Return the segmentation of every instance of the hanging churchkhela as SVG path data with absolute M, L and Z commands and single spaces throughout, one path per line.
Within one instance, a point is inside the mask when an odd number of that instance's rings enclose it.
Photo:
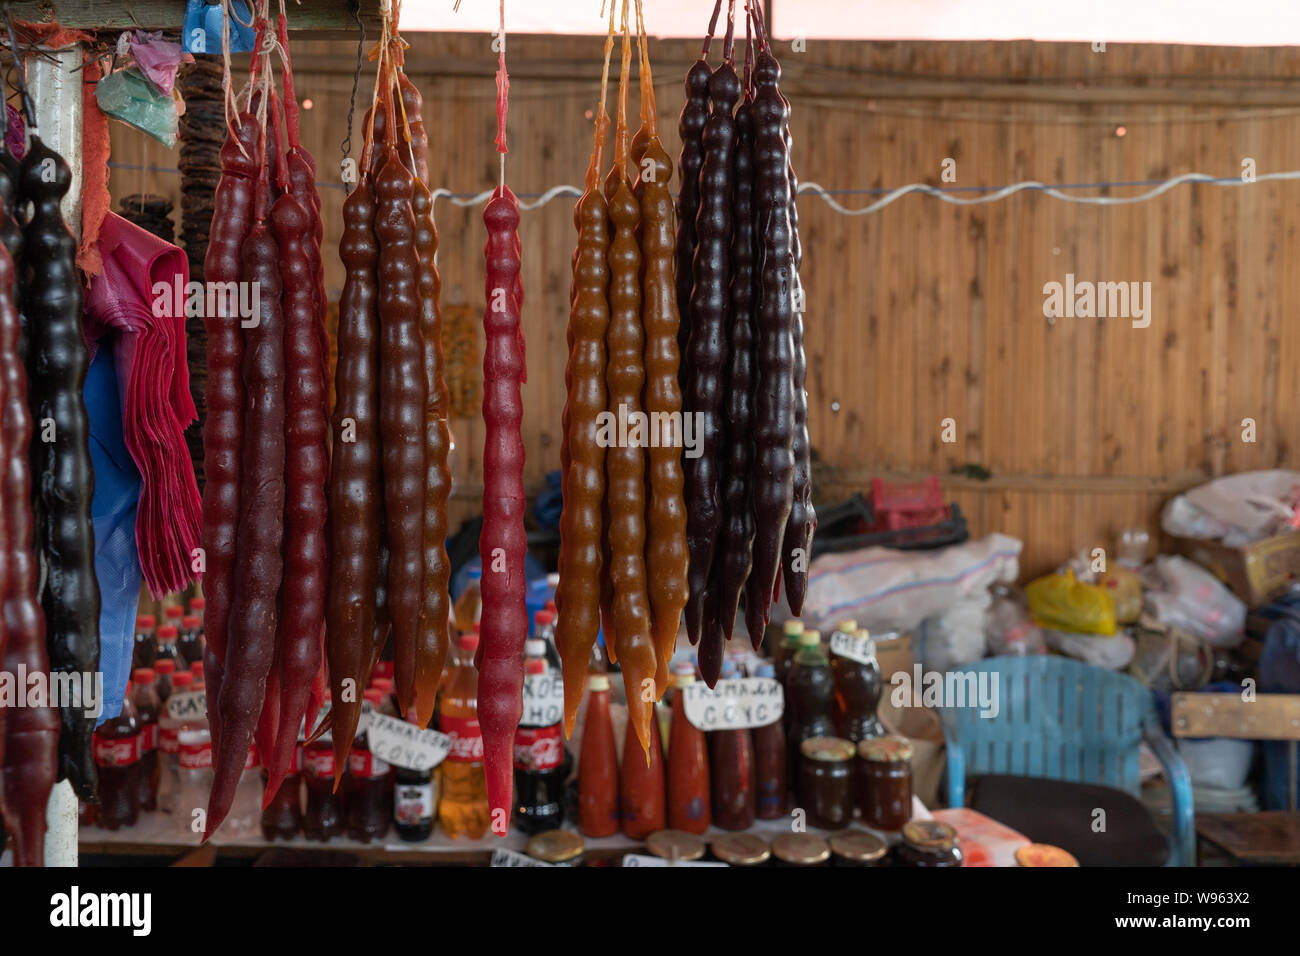
M 668 188 L 673 166 L 657 135 L 653 89 L 640 6 L 637 2 L 642 127 L 629 142 L 626 114 L 631 48 L 628 0 L 622 6 L 622 55 L 612 163 L 601 184 L 608 124 L 604 106 L 614 34 L 614 10 L 612 5 L 594 144 L 584 192 L 574 211 L 579 237 L 575 255 L 569 331 L 563 485 L 557 642 L 565 669 L 566 727 L 570 732 L 584 685 L 583 676 L 599 624 L 603 624 L 607 649 L 622 667 L 631 723 L 643 747 L 650 750 L 652 702 L 662 695 L 687 593 L 687 519 L 682 497 L 681 452 L 675 441 L 611 440 L 609 421 L 680 421 L 678 302 L 673 275 L 674 235 L 672 200 Z
M 346 277 L 340 303 L 331 472 L 329 482 L 331 561 L 326 617 L 326 643 L 333 710 L 315 733 L 331 729 L 338 786 L 362 712 L 362 693 L 391 632 L 395 651 L 395 687 L 403 710 L 423 727 L 430 721 L 448 647 L 450 615 L 446 504 L 450 489 L 448 399 L 441 346 L 440 280 L 434 262 L 438 238 L 433 222 L 421 97 L 402 69 L 404 44 L 397 30 L 401 4 L 394 4 L 377 50 L 378 68 L 374 102 L 363 120 L 364 140 L 357 182 L 343 206 L 344 231 L 339 247 Z
M 700 423 L 700 456 L 684 460 L 690 592 L 685 614 L 688 636 L 699 645 L 700 671 L 708 684 L 716 683 L 743 589 L 747 628 L 755 647 L 761 640 L 783 575 L 792 612 L 801 613 L 815 516 L 811 495 L 799 256 L 795 202 L 797 184 L 790 161 L 789 104 L 779 90 L 780 67 L 772 53 L 758 7 L 747 3 L 747 46 L 743 85 L 736 77 L 733 55 L 734 0 L 729 0 L 723 61 L 710 73 L 706 59 L 722 3 L 717 1 L 702 55 L 686 75 L 687 100 L 681 118 L 683 182 L 678 197 L 678 215 L 695 223 L 679 225 L 677 287 L 682 327 L 688 328 L 682 373 L 684 413 Z

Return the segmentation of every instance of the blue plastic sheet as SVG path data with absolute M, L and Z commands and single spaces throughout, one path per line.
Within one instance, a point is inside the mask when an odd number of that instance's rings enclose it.
M 222 52 L 223 24 L 222 4 L 209 4 L 203 0 L 187 0 L 182 35 L 184 52 L 216 54 Z M 230 21 L 230 52 L 250 52 L 253 48 L 256 33 L 251 26 L 244 26 L 237 21 L 252 24 L 253 18 L 246 0 L 236 0 L 231 4 L 234 14 Z

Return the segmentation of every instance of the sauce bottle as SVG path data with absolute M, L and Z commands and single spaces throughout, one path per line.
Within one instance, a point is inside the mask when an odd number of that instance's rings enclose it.
M 603 674 L 592 674 L 587 679 L 588 696 L 578 775 L 579 807 L 579 830 L 585 836 L 594 838 L 613 836 L 619 830 L 619 770 L 616 745 L 609 708 L 609 678 Z
M 855 621 L 844 621 L 836 628 L 836 632 L 855 640 L 871 657 L 867 663 L 831 652 L 830 661 L 834 691 L 833 717 L 838 736 L 856 744 L 860 740 L 884 735 L 886 731 L 876 715 L 882 689 L 882 677 L 867 630 L 857 628 Z
M 754 751 L 751 732 L 747 729 L 713 731 L 710 735 L 713 824 L 724 830 L 745 830 L 753 825 L 756 814 L 756 776 Z
M 400 839 L 407 842 L 417 842 L 425 840 L 432 834 L 437 798 L 433 769 L 420 771 L 397 766 L 395 780 L 393 802 L 393 813 L 395 828 Z
M 160 781 L 160 770 L 158 748 L 161 703 L 155 689 L 155 672 L 148 668 L 139 668 L 133 674 L 134 692 L 131 702 L 136 711 L 140 727 L 140 762 L 138 774 L 140 808 L 151 812 L 157 809 L 158 789 Z
M 754 753 L 756 786 L 756 815 L 758 819 L 773 819 L 785 816 L 787 804 L 786 756 L 787 752 L 785 731 L 782 718 L 769 724 L 754 728 L 752 734 Z M 760 665 L 756 677 L 773 679 L 775 674 L 773 665 L 765 663 Z
M 666 827 L 665 779 L 660 737 L 658 731 L 657 708 L 652 704 L 650 743 L 648 763 L 636 733 L 632 721 L 628 721 L 625 735 L 621 773 L 621 802 L 622 832 L 630 839 L 643 840 L 650 834 Z
M 710 782 L 708 748 L 704 732 L 689 722 L 685 709 L 686 688 L 695 682 L 693 667 L 688 663 L 680 669 L 674 668 L 672 678 L 674 693 L 672 702 L 668 760 L 668 827 L 696 834 L 703 834 L 710 826 Z
M 98 791 L 99 805 L 96 814 L 97 823 L 105 829 L 112 830 L 135 825 L 138 819 L 140 800 L 139 772 L 141 739 L 139 722 L 131 699 L 134 688 L 129 681 L 119 716 L 102 723 L 94 732 L 93 754 L 99 777 Z
M 134 640 L 132 669 L 140 668 L 153 667 L 157 654 L 157 643 L 155 634 L 156 620 L 155 615 L 141 615 L 136 618 L 136 626 Z
M 350 838 L 366 844 L 387 834 L 393 801 L 390 776 L 390 765 L 372 752 L 369 747 L 367 733 L 363 731 L 355 736 L 348 760 L 348 796 L 346 812 L 346 831 Z M 384 705 L 383 691 L 371 689 L 365 691 L 363 696 L 374 712 L 382 712 Z
M 785 686 L 789 671 L 799 647 L 799 637 L 804 629 L 802 623 L 797 619 L 788 619 L 783 626 L 783 635 L 780 641 L 775 647 L 773 656 L 776 678 Z
M 441 766 L 441 795 L 438 811 L 438 821 L 449 837 L 479 839 L 487 832 L 490 820 L 483 763 L 483 744 L 477 714 L 477 672 L 473 665 L 473 656 L 478 644 L 478 634 L 471 632 L 460 637 L 450 676 L 444 690 L 439 715 L 439 730 L 452 738 L 451 750 Z
M 787 776 L 790 781 L 798 781 L 800 763 L 799 746 L 804 740 L 816 737 L 832 737 L 835 733 L 831 713 L 833 694 L 833 681 L 828 660 L 820 646 L 820 633 L 814 630 L 805 630 L 800 637 L 800 648 L 794 659 L 788 678 L 787 705 L 793 713 L 787 736 Z

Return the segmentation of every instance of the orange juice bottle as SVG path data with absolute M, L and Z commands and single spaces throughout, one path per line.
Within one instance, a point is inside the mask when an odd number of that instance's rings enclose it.
M 490 820 L 483 763 L 483 744 L 477 716 L 477 673 L 472 662 L 479 635 L 470 633 L 460 636 L 450 675 L 442 694 L 438 724 L 439 730 L 452 738 L 451 751 L 441 765 L 441 798 L 438 809 L 438 821 L 449 837 L 458 838 L 464 835 L 476 840 L 486 833 Z

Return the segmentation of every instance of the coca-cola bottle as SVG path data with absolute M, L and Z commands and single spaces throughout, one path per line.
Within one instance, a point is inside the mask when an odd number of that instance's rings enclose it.
M 339 795 L 334 789 L 335 783 L 333 743 L 331 734 L 326 733 L 310 744 L 304 744 L 301 750 L 302 775 L 305 783 L 306 803 L 302 818 L 302 832 L 308 839 L 324 842 L 343 833 L 343 819 Z M 331 698 L 327 693 L 325 701 L 328 707 Z
M 201 660 L 203 653 L 203 641 L 202 618 L 197 615 L 187 615 L 181 618 L 178 640 L 178 651 L 188 667 Z
M 302 828 L 301 791 L 301 776 L 303 747 L 300 743 L 295 749 L 289 768 L 276 794 L 261 812 L 261 830 L 266 840 L 273 841 L 278 838 L 292 840 Z M 267 777 L 267 772 L 264 768 L 262 772 L 264 784 Z
M 154 615 L 139 615 L 136 620 L 132 668 L 153 667 L 157 651 L 157 644 L 155 635 L 156 619 Z
M 165 705 L 173 690 L 173 679 L 176 672 L 175 661 L 169 660 L 156 661 L 152 668 L 155 673 L 155 690 L 159 697 L 160 705 Z
M 514 740 L 515 823 L 525 835 L 558 828 L 563 820 L 565 765 L 562 726 L 562 687 L 558 673 L 547 665 L 544 641 L 528 640 L 530 655 L 525 662 L 525 681 L 523 714 Z
M 140 727 L 131 698 L 135 687 L 129 682 L 119 716 L 102 723 L 94 732 L 93 753 L 99 776 L 97 822 L 105 829 L 116 830 L 124 826 L 133 826 L 138 820 L 140 800 L 139 770 L 141 751 Z
M 140 808 L 151 812 L 157 809 L 158 790 L 160 779 L 160 769 L 158 747 L 161 704 L 155 689 L 155 672 L 148 668 L 139 668 L 133 674 L 134 690 L 132 701 L 140 727 L 141 742 L 140 747 L 141 754 L 138 774 Z
M 394 792 L 394 824 L 399 837 L 404 841 L 415 842 L 426 840 L 432 833 L 437 796 L 433 770 L 416 770 L 398 766 L 396 773 Z
M 367 735 L 364 731 L 356 735 L 349 755 L 348 766 L 349 783 L 346 820 L 347 836 L 365 843 L 383 837 L 388 829 L 393 798 L 390 765 L 370 751 Z M 380 690 L 365 690 L 364 697 L 376 713 L 382 711 L 385 696 Z

